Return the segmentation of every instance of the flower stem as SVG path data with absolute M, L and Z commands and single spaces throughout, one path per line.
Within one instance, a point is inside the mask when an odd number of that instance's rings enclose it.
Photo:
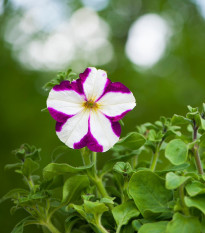
M 158 150 L 157 148 L 153 156 L 151 166 L 150 167 L 151 171 L 153 171 L 154 172 L 156 167 L 159 155 Z
M 123 226 L 119 225 L 118 226 L 116 230 L 116 233 L 120 233 L 121 227 Z
M 92 152 L 92 158 L 94 165 L 94 169 L 90 170 L 87 170 L 87 174 L 91 181 L 96 185 L 97 189 L 103 198 L 109 197 L 109 196 L 103 184 L 102 179 L 97 174 L 97 168 L 96 164 L 97 158 L 97 154 L 96 152 Z M 85 165 L 90 165 L 91 162 L 90 157 L 90 151 L 85 148 L 83 148 L 82 151 L 82 157 Z M 112 209 L 112 205 L 110 204 L 108 204 L 109 208 Z
M 199 145 L 195 144 L 193 149 L 195 160 L 196 166 L 199 174 L 203 174 L 203 169 L 202 165 L 198 151 L 198 146 Z M 196 124 L 194 120 L 193 127 L 193 141 L 196 141 L 197 140 L 197 136 L 198 126 L 197 128 Z
M 181 205 L 183 209 L 184 214 L 188 216 L 190 215 L 189 210 L 186 205 L 184 201 L 184 184 L 183 184 L 179 186 L 179 193 Z
M 42 223 L 42 225 L 46 226 L 49 230 L 51 233 L 60 233 L 60 231 L 53 225 L 51 221 L 47 221 L 49 222 Z
M 158 160 L 159 155 L 159 151 L 162 144 L 164 140 L 163 137 L 162 139 L 158 144 L 156 148 L 156 150 L 153 156 L 152 161 L 150 167 L 151 171 L 155 172 L 153 171 L 155 171 Z
M 99 216 L 96 223 L 97 228 L 102 232 L 100 233 L 108 233 L 108 231 L 102 226 L 101 221 L 101 216 Z
M 96 174 L 97 168 L 97 152 L 92 152 L 92 161 L 94 165 L 94 171 Z

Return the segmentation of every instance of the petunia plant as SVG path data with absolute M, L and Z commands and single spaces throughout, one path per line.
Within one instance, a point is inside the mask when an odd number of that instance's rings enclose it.
M 62 147 L 55 149 L 50 162 L 40 171 L 40 149 L 30 145 L 24 144 L 13 152 L 16 158 L 16 163 L 6 165 L 5 169 L 12 169 L 17 173 L 21 175 L 25 184 L 25 188 L 14 188 L 1 198 L 1 202 L 10 198 L 14 204 L 10 211 L 12 215 L 19 209 L 24 209 L 28 215 L 13 228 L 12 233 L 22 233 L 27 225 L 36 225 L 41 228 L 38 232 L 53 233 L 132 233 L 136 232 L 143 233 L 205 233 L 205 177 L 203 168 L 205 164 L 205 103 L 201 110 L 188 106 L 188 112 L 185 116 L 175 115 L 170 118 L 162 117 L 157 122 L 140 124 L 131 132 L 120 138 L 122 118 L 136 106 L 135 99 L 131 91 L 125 86 L 118 82 L 110 82 L 105 71 L 90 67 L 78 76 L 70 71 L 59 73 L 58 77 L 45 85 L 45 89 L 49 91 L 47 102 L 47 109 L 56 122 L 56 134 L 63 143 Z M 71 166 L 70 164 L 57 162 L 61 156 L 68 156 L 72 148 L 82 155 L 82 164 L 78 167 Z M 111 158 L 103 162 L 103 165 L 100 170 L 97 162 L 98 152 L 103 158 L 103 153 L 109 150 Z

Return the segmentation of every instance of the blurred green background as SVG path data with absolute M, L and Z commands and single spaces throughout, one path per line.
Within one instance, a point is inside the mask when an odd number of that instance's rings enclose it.
M 137 107 L 124 118 L 125 127 L 123 127 L 122 136 L 134 129 L 135 125 L 149 121 L 153 122 L 158 119 L 160 115 L 171 116 L 175 113 L 183 115 L 186 111 L 186 105 L 200 106 L 204 102 L 205 90 L 205 0 L 199 0 L 95 0 L 0 0 L 0 82 L 1 86 L 0 97 L 1 111 L 0 115 L 1 129 L 0 184 L 1 184 L 0 197 L 13 187 L 24 186 L 20 176 L 4 169 L 5 164 L 14 162 L 14 157 L 10 152 L 25 142 L 42 148 L 42 156 L 41 165 L 42 169 L 50 160 L 50 155 L 56 146 L 62 145 L 55 134 L 54 127 L 55 123 L 49 114 L 41 111 L 46 105 L 47 94 L 42 89 L 43 84 L 55 77 L 58 71 L 64 71 L 69 67 L 79 74 L 88 66 L 94 66 L 106 70 L 111 81 L 120 81 L 130 88 L 134 94 L 138 103 Z M 20 210 L 12 216 L 8 213 L 12 203 L 8 201 L 0 205 L 0 225 L 2 233 L 10 232 L 15 224 L 26 214 Z M 75 165 L 80 165 L 78 151 L 72 151 L 65 161 Z M 35 227 L 27 227 L 24 232 L 43 232 Z M 99 154 L 99 163 L 103 163 L 106 154 Z

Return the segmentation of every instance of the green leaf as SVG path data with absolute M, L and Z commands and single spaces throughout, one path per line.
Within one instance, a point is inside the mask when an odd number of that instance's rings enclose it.
M 162 213 L 165 212 L 169 212 L 169 210 L 167 206 L 167 204 L 171 199 L 172 201 L 172 191 L 166 189 L 164 180 L 154 173 L 150 171 L 137 171 L 131 178 L 129 184 L 129 193 L 132 197 L 133 198 L 136 205 L 144 217 L 147 218 L 158 216 Z
M 155 172 L 158 174 L 163 174 L 169 172 L 175 171 L 179 171 L 184 170 L 190 166 L 189 163 L 184 163 L 184 164 L 173 166 L 174 165 L 168 166 L 165 170 L 157 171 Z
M 84 201 L 84 209 L 86 213 L 91 213 L 97 216 L 97 215 L 101 215 L 105 212 L 108 211 L 108 207 L 103 203 L 99 202 L 93 202 L 85 200 Z
M 179 213 L 175 213 L 173 217 L 173 220 L 169 222 L 167 226 L 166 233 L 200 233 L 201 231 L 201 226 L 199 221 L 198 218 L 189 216 L 185 216 Z
M 108 207 L 103 203 L 97 202 L 93 202 L 85 200 L 83 205 L 77 205 L 71 204 L 70 206 L 74 208 L 80 215 L 90 223 L 95 224 L 93 225 L 98 225 L 102 214 L 107 211 L 108 211 Z
M 187 124 L 191 123 L 191 120 L 179 115 L 174 114 L 174 115 L 171 120 L 172 124 L 175 125 Z
M 23 189 L 17 188 L 18 189 L 13 189 L 11 190 L 7 193 L 0 199 L 0 203 L 1 203 L 6 200 L 9 199 L 14 199 L 12 198 L 16 199 L 21 195 L 28 195 L 29 193 L 29 191 Z
M 22 163 L 16 163 L 14 164 L 6 164 L 4 168 L 6 169 L 4 170 L 13 169 L 20 169 L 22 167 Z
M 93 167 L 93 164 L 86 166 L 74 167 L 69 165 L 65 163 L 49 163 L 43 170 L 43 175 L 45 179 L 50 179 L 54 177 L 55 176 L 68 173 L 78 173 L 84 171 Z
M 118 143 L 115 144 L 116 146 L 121 145 L 127 149 L 132 150 L 136 150 L 143 146 L 146 141 L 145 137 L 140 134 L 136 132 L 132 132 L 130 133 L 126 136 L 120 139 Z
M 190 198 L 191 197 L 185 197 L 185 204 L 189 207 L 194 207 L 198 209 L 205 214 L 205 195 L 198 195 L 198 196 Z
M 89 180 L 87 176 L 88 175 L 78 175 L 68 178 L 65 182 L 63 188 L 63 195 L 62 202 L 66 202 L 68 203 L 80 196 L 82 190 L 88 187 L 89 185 Z
M 39 168 L 39 164 L 31 159 L 32 158 L 26 158 L 26 159 L 23 164 L 22 169 L 22 173 L 27 177 L 28 177 L 35 171 Z
M 133 170 L 129 162 L 118 162 L 114 165 L 113 170 L 121 174 L 128 174 L 128 175 L 134 172 L 133 171 Z
M 115 198 L 107 197 L 105 198 L 101 198 L 100 201 L 101 203 L 110 204 L 114 204 L 114 201 L 112 201 L 116 198 L 114 197 Z
M 189 177 L 179 176 L 172 172 L 170 172 L 166 174 L 166 188 L 171 190 L 174 189 L 178 188 L 178 187 L 189 179 L 191 178 Z
M 145 224 L 139 229 L 138 233 L 164 233 L 166 232 L 166 228 L 168 223 L 168 221 L 158 221 L 160 222 L 148 223 Z
M 57 77 L 50 81 L 46 83 L 43 87 L 44 90 L 47 91 L 51 90 L 54 86 L 59 85 L 62 81 L 67 80 L 71 82 L 72 81 L 76 79 L 77 78 L 77 74 L 72 72 L 72 69 L 69 69 L 65 72 L 59 72 L 57 75 Z
M 140 213 L 136 207 L 133 201 L 132 202 L 131 200 L 124 203 L 113 208 L 112 211 L 113 216 L 116 222 L 118 227 L 121 226 L 126 225 L 129 221 L 131 219 L 140 215 Z
M 30 223 L 32 219 L 33 220 L 30 216 L 25 218 L 17 224 L 13 229 L 11 233 L 23 233 L 23 229 L 25 224 L 29 222 L 29 223 Z
M 20 146 L 21 147 L 17 149 L 13 151 L 13 152 L 17 158 L 18 159 L 21 161 L 24 161 L 26 157 L 27 158 L 30 158 L 35 161 L 39 161 L 40 159 L 40 153 L 41 149 L 39 147 L 39 149 L 32 145 L 31 147 L 30 145 L 25 143 Z
M 187 159 L 188 153 L 188 149 L 187 145 L 181 140 L 179 139 L 175 139 L 171 141 L 170 141 L 167 146 L 165 150 L 165 156 L 171 163 L 175 165 L 179 165 L 185 163 Z
M 185 188 L 190 197 L 196 196 L 196 195 L 205 193 L 205 185 L 197 181 L 193 181 L 193 182 L 186 185 Z
M 102 173 L 104 173 L 108 172 L 112 170 L 114 165 L 117 164 L 115 163 L 119 161 L 121 162 L 125 162 L 132 158 L 132 157 L 136 156 L 136 155 L 135 151 L 134 153 L 131 153 L 127 155 L 119 156 L 113 159 L 107 161 L 104 166 L 102 170 Z

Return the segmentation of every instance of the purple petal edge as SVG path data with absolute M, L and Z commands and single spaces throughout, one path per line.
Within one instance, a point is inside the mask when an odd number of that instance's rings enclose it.
M 68 115 L 59 111 L 56 110 L 52 108 L 48 107 L 48 110 L 52 117 L 58 122 L 66 122 L 67 120 L 68 119 L 72 117 L 73 116 L 75 115 Z
M 122 119 L 126 114 L 132 110 L 133 109 L 128 109 L 130 110 L 127 110 L 121 114 L 116 116 L 114 116 L 112 117 L 104 114 L 107 118 L 114 122 L 116 122 Z
M 97 100 L 97 101 L 101 99 L 104 95 L 110 92 L 119 92 L 125 94 L 130 94 L 131 92 L 125 85 L 119 82 L 114 82 L 112 83 L 108 78 L 108 80 L 105 86 L 104 90 L 102 94 Z
M 56 126 L 55 128 L 57 132 L 60 132 L 61 131 L 63 126 L 67 121 L 70 118 L 74 116 L 75 115 L 68 115 L 59 111 L 56 110 L 52 108 L 48 107 L 48 110 L 51 115 L 57 122 L 56 121 Z
M 61 131 L 63 126 L 66 122 L 67 121 L 63 122 L 56 122 L 56 124 L 55 128 L 56 132 L 60 132 Z
M 89 75 L 91 71 L 91 69 L 90 68 L 86 68 L 84 72 L 79 74 L 80 79 L 82 82 L 83 84 Z
M 79 79 L 75 80 L 70 83 L 70 81 L 66 80 L 62 81 L 59 85 L 54 86 L 53 89 L 55 91 L 67 91 L 72 90 L 76 92 L 80 95 L 84 95 L 84 92 L 81 81 L 82 80 Z
M 95 139 L 90 130 L 90 118 L 89 116 L 88 123 L 88 133 L 78 142 L 73 144 L 74 149 L 80 149 L 86 146 L 87 146 L 89 150 L 96 152 L 102 152 L 103 150 L 103 146 L 99 144 L 97 140 Z

